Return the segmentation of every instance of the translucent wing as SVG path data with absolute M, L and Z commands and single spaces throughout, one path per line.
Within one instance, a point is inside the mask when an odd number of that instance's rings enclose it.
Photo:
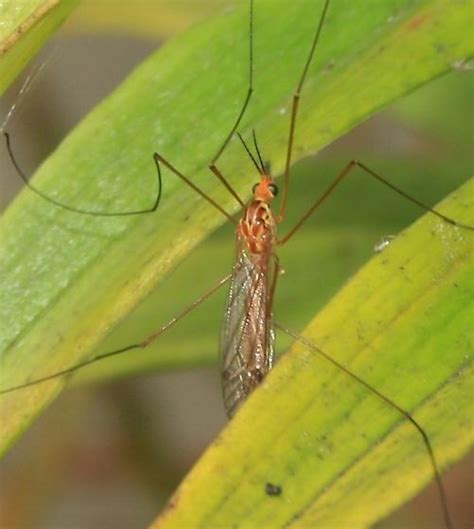
M 229 418 L 233 415 L 238 407 L 258 384 L 272 366 L 275 340 L 272 317 L 271 294 L 275 269 L 272 259 L 259 255 L 249 256 L 245 250 L 240 250 L 233 271 L 221 337 L 220 348 L 224 402 Z

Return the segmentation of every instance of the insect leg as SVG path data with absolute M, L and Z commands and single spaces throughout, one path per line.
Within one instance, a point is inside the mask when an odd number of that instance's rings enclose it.
M 245 113 L 251 98 L 253 91 L 253 0 L 249 0 L 249 78 L 247 92 L 242 106 L 235 122 L 230 131 L 209 164 L 209 168 L 219 180 L 227 189 L 242 207 L 245 207 L 245 204 L 218 168 L 216 164 L 218 160 L 226 148 L 237 129 Z
M 214 172 L 213 168 L 220 157 L 226 148 L 237 129 L 244 115 L 250 101 L 253 91 L 253 0 L 249 0 L 249 81 L 246 95 L 243 104 L 235 122 L 230 131 L 212 159 L 209 168 Z
M 211 296 L 230 280 L 231 276 L 230 274 L 223 278 L 209 290 L 199 297 L 191 304 L 161 327 L 158 331 L 150 335 L 142 341 L 116 350 L 103 353 L 61 370 L 29 381 L 18 385 L 0 389 L 0 395 L 9 393 L 21 389 L 33 386 L 62 376 L 79 370 L 98 361 L 115 356 L 134 349 L 144 349 L 154 342 L 160 336 Z
M 184 182 L 201 196 L 208 202 L 218 210 L 229 220 L 234 224 L 238 222 L 229 214 L 214 200 L 197 186 L 186 176 L 177 169 L 161 155 L 155 152 L 154 157 L 155 161 L 158 167 L 160 162 L 162 163 L 176 175 L 181 178 Z
M 373 394 L 390 407 L 395 410 L 414 426 L 420 435 L 424 444 L 429 457 L 438 492 L 440 499 L 445 524 L 447 529 L 454 529 L 449 512 L 447 498 L 432 446 L 428 436 L 424 429 L 414 418 L 410 413 L 401 407 L 392 400 L 342 364 L 336 360 L 330 355 L 319 347 L 299 335 L 277 323 L 276 322 L 275 327 L 302 344 L 306 348 L 310 351 L 319 355 L 357 382 L 361 384 Z
M 14 155 L 11 145 L 10 137 L 8 133 L 4 132 L 5 141 L 8 154 L 13 165 L 18 174 L 26 186 L 38 196 L 56 206 L 71 212 L 76 213 L 94 216 L 108 217 L 131 216 L 149 213 L 156 211 L 161 197 L 162 186 L 161 175 L 159 168 L 157 173 L 158 187 L 157 193 L 152 205 L 148 208 L 136 210 L 117 212 L 102 212 L 102 211 L 79 208 L 62 203 L 58 201 L 34 186 L 29 180 L 21 168 Z
M 210 169 L 226 188 L 238 202 L 243 208 L 245 208 L 245 204 L 220 171 L 215 164 L 213 164 L 209 166 Z
M 298 112 L 300 95 L 309 67 L 313 59 L 315 51 L 321 32 L 329 5 L 330 0 L 326 0 L 320 17 L 318 22 L 317 27 L 311 46 L 309 54 L 307 59 L 299 82 L 295 93 L 293 97 L 289 133 L 286 158 L 284 176 L 284 183 L 278 219 L 281 223 L 286 214 L 290 172 L 295 131 L 296 127 L 296 121 Z
M 362 169 L 364 173 L 374 178 L 400 195 L 426 211 L 435 215 L 444 221 L 452 225 L 465 229 L 474 231 L 474 226 L 461 223 L 443 214 L 417 199 L 413 197 L 392 183 L 357 160 L 351 160 L 339 174 L 295 225 L 290 230 L 283 238 L 278 240 L 278 244 L 283 245 L 291 238 L 314 212 L 328 197 L 332 192 L 345 177 L 351 173 L 355 167 Z

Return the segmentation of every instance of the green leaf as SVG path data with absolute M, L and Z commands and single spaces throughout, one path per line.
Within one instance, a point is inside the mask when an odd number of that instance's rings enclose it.
M 4 0 L 0 6 L 0 94 L 2 94 L 30 60 L 34 57 L 51 35 L 62 23 L 77 4 L 79 0 Z
M 224 218 L 175 178 L 165 171 L 163 198 L 158 213 L 138 218 L 101 218 L 76 215 L 52 206 L 26 190 L 4 214 L 0 231 L 2 246 L 2 359 L 0 389 L 65 368 L 88 356 L 107 333 L 139 303 Z M 158 150 L 230 211 L 237 207 L 208 171 L 206 165 L 228 131 L 242 103 L 246 88 L 248 35 L 246 6 L 241 6 L 233 12 L 223 14 L 170 43 L 143 64 L 123 85 L 82 122 L 40 168 L 34 184 L 71 206 L 109 210 L 137 209 L 151 202 L 156 183 L 155 168 L 150 154 Z M 334 3 L 304 89 L 297 134 L 295 160 L 324 146 L 381 107 L 451 68 L 455 61 L 473 54 L 473 44 L 468 36 L 470 10 L 464 3 L 453 10 L 445 1 L 413 3 L 401 0 L 354 7 L 351 3 Z M 269 1 L 257 4 L 255 26 L 255 95 L 241 127 L 245 133 L 256 126 L 259 140 L 276 173 L 281 172 L 286 143 L 291 96 L 302 67 L 320 11 L 310 2 L 291 5 Z M 65 381 L 59 380 L 3 396 L 1 447 L 5 450 L 45 405 L 53 399 Z M 219 165 L 242 195 L 247 197 L 256 176 L 237 142 L 232 142 Z M 163 352 L 163 367 L 199 364 L 191 348 L 181 357 Z M 171 305 L 175 299 L 165 298 L 162 304 Z

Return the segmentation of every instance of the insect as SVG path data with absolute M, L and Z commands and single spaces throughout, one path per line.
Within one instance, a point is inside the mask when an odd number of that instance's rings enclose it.
M 252 342 L 258 341 L 259 345 L 257 349 L 261 351 L 262 361 L 261 365 L 250 366 L 246 360 L 235 367 L 231 365 L 224 368 L 225 385 L 229 388 L 228 394 L 228 408 L 232 414 L 235 407 L 260 380 L 271 365 L 271 356 L 268 352 L 272 338 L 269 325 L 273 286 L 276 281 L 278 267 L 269 271 L 271 253 L 267 250 L 259 253 L 265 254 L 267 261 L 261 262 L 257 273 L 264 273 L 265 277 L 259 275 L 256 280 L 251 277 L 248 284 L 253 287 L 247 293 L 243 303 L 243 312 L 253 321 L 264 326 L 263 330 L 256 329 L 249 333 L 249 337 L 244 340 L 240 339 L 233 345 L 231 332 L 224 335 L 223 344 L 227 344 L 224 350 L 232 352 L 244 343 L 246 351 L 255 350 L 255 346 Z M 247 210 L 246 217 L 239 227 L 242 242 L 248 245 L 252 244 L 256 245 L 254 249 L 259 250 L 258 246 L 263 240 L 268 242 L 274 235 L 272 231 L 272 223 L 265 205 L 265 187 L 273 194 L 272 187 L 273 183 L 260 156 L 258 156 L 258 162 L 254 160 L 257 168 L 262 177 L 262 181 L 256 189 L 256 202 Z M 251 270 L 255 270 L 255 263 L 249 262 L 248 255 L 240 254 L 241 261 L 237 263 L 234 274 L 234 284 L 249 275 Z M 242 305 L 240 298 L 231 296 L 229 308 L 229 324 L 236 320 L 234 304 Z M 256 221 L 265 229 L 249 244 L 249 236 Z M 249 300 L 254 302 L 253 291 L 259 292 L 259 299 L 264 301 L 262 305 L 249 307 Z M 233 390 L 233 383 L 237 379 L 241 389 Z M 164 158 L 158 157 L 157 161 L 167 165 Z M 258 146 L 255 140 L 255 149 L 258 154 Z M 237 358 L 241 361 L 242 353 L 238 354 Z M 341 173 L 341 179 L 348 173 Z M 296 231 L 290 231 L 290 237 Z M 288 169 L 291 162 L 288 158 Z M 168 162 L 168 168 L 173 169 Z M 237 320 L 242 321 L 241 315 Z M 286 188 L 283 195 L 286 197 Z

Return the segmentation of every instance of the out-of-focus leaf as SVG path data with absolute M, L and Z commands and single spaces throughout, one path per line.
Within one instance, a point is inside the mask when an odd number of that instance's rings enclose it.
M 0 3 L 0 94 L 2 94 L 30 60 L 34 57 L 51 35 L 62 23 L 78 3 L 78 0 L 5 0 Z

